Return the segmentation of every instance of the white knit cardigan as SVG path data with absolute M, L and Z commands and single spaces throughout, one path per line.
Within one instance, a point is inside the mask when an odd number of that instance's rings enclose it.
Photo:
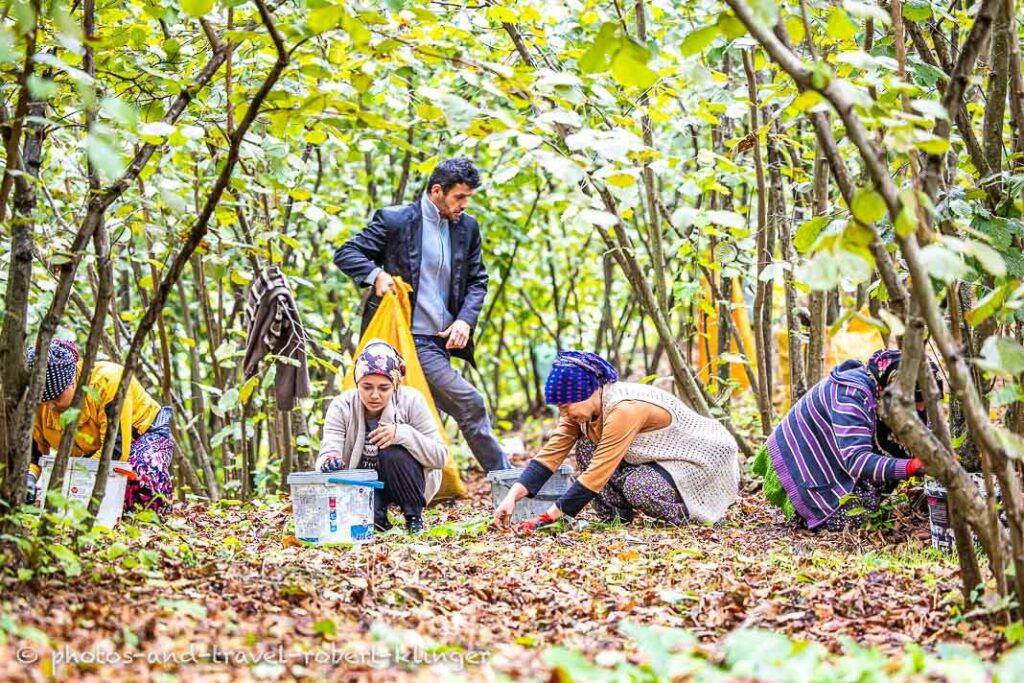
M 602 401 L 605 417 L 620 401 L 639 400 L 655 405 L 669 412 L 673 421 L 666 427 L 637 434 L 624 457 L 624 461 L 631 464 L 658 463 L 669 472 L 687 508 L 690 518 L 696 521 L 713 523 L 719 520 L 727 508 L 737 498 L 740 478 L 737 443 L 729 432 L 716 420 L 699 415 L 672 394 L 652 386 L 626 382 L 615 382 L 604 386 Z

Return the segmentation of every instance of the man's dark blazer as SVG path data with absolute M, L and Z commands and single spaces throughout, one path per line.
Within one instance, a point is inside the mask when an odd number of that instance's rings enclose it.
M 366 286 L 365 280 L 377 266 L 394 276 L 401 276 L 412 288 L 410 303 L 414 311 L 418 292 L 421 260 L 422 212 L 419 198 L 410 204 L 377 210 L 366 228 L 352 237 L 334 252 L 334 263 L 360 286 Z M 453 355 L 475 365 L 473 334 L 485 299 L 489 279 L 482 258 L 482 242 L 478 222 L 464 212 L 456 222 L 449 221 L 449 235 L 451 250 L 451 280 L 447 308 L 454 319 L 466 321 L 471 327 L 470 340 L 464 349 L 451 351 Z M 362 327 L 364 331 L 378 308 L 381 299 L 372 291 L 363 314 Z

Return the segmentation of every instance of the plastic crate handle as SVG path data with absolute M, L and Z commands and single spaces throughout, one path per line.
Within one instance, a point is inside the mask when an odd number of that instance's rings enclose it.
M 336 477 L 332 477 L 327 479 L 327 483 L 354 486 L 363 486 L 378 489 L 384 489 L 384 483 L 379 481 L 364 481 L 345 479 Z

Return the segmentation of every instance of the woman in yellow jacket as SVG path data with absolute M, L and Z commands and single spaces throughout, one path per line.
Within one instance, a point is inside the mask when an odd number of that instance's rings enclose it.
M 137 379 L 132 378 L 123 406 L 113 460 L 127 460 L 135 474 L 128 483 L 124 510 L 129 510 L 138 505 L 159 510 L 171 501 L 173 490 L 169 469 L 173 453 L 173 443 L 170 432 L 171 407 L 162 407 L 149 396 Z M 38 458 L 57 450 L 61 439 L 61 414 L 69 409 L 82 371 L 82 365 L 76 345 L 66 340 L 54 340 L 50 343 L 44 390 L 35 417 L 33 431 L 33 462 L 29 478 L 29 498 L 34 497 L 35 479 L 39 473 Z M 83 402 L 72 456 L 100 458 L 107 426 L 106 406 L 113 400 L 123 372 L 123 366 L 108 362 L 96 362 L 88 381 L 89 388 Z M 30 368 L 34 361 L 34 349 L 29 349 L 27 360 Z

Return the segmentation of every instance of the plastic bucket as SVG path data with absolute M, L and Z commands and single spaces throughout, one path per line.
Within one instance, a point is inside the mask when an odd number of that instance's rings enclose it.
M 133 472 L 130 464 L 123 461 L 112 461 L 109 465 L 107 484 L 96 519 L 96 525 L 112 529 L 120 520 L 124 505 L 128 478 Z M 65 497 L 87 506 L 96 478 L 99 466 L 99 460 L 94 458 L 72 457 L 68 461 L 62 492 Z M 47 491 L 55 459 L 54 455 L 40 458 L 41 473 L 39 483 L 40 494 L 36 499 L 41 507 Z M 66 507 L 62 512 L 66 515 L 69 511 Z
M 523 498 L 517 501 L 512 517 L 512 523 L 516 524 L 540 515 L 548 510 L 555 501 L 570 488 L 574 480 L 571 466 L 563 464 L 547 481 L 535 497 L 531 498 Z M 486 475 L 491 485 L 492 500 L 495 507 L 502 501 L 523 472 L 525 468 L 512 468 L 492 471 Z
M 948 503 L 948 492 L 939 482 L 933 479 L 928 479 L 925 484 L 924 491 L 927 500 L 932 546 L 944 552 L 950 553 L 955 552 L 955 538 L 950 522 Z M 984 497 L 985 487 L 982 475 L 975 473 L 968 474 Z M 1001 494 L 996 483 L 996 494 L 997 500 L 1001 500 Z M 1000 518 L 1005 520 L 1000 512 Z
M 370 541 L 373 536 L 373 524 L 374 490 L 384 487 L 377 479 L 377 471 L 368 469 L 355 469 L 330 473 L 312 472 L 297 472 L 289 475 L 287 481 L 290 486 L 296 537 L 302 541 L 319 545 L 333 543 L 350 543 Z
M 955 548 L 954 534 L 950 524 L 947 500 L 947 490 L 935 480 L 928 479 L 925 484 L 924 491 L 927 501 L 932 546 L 944 552 L 953 552 Z

